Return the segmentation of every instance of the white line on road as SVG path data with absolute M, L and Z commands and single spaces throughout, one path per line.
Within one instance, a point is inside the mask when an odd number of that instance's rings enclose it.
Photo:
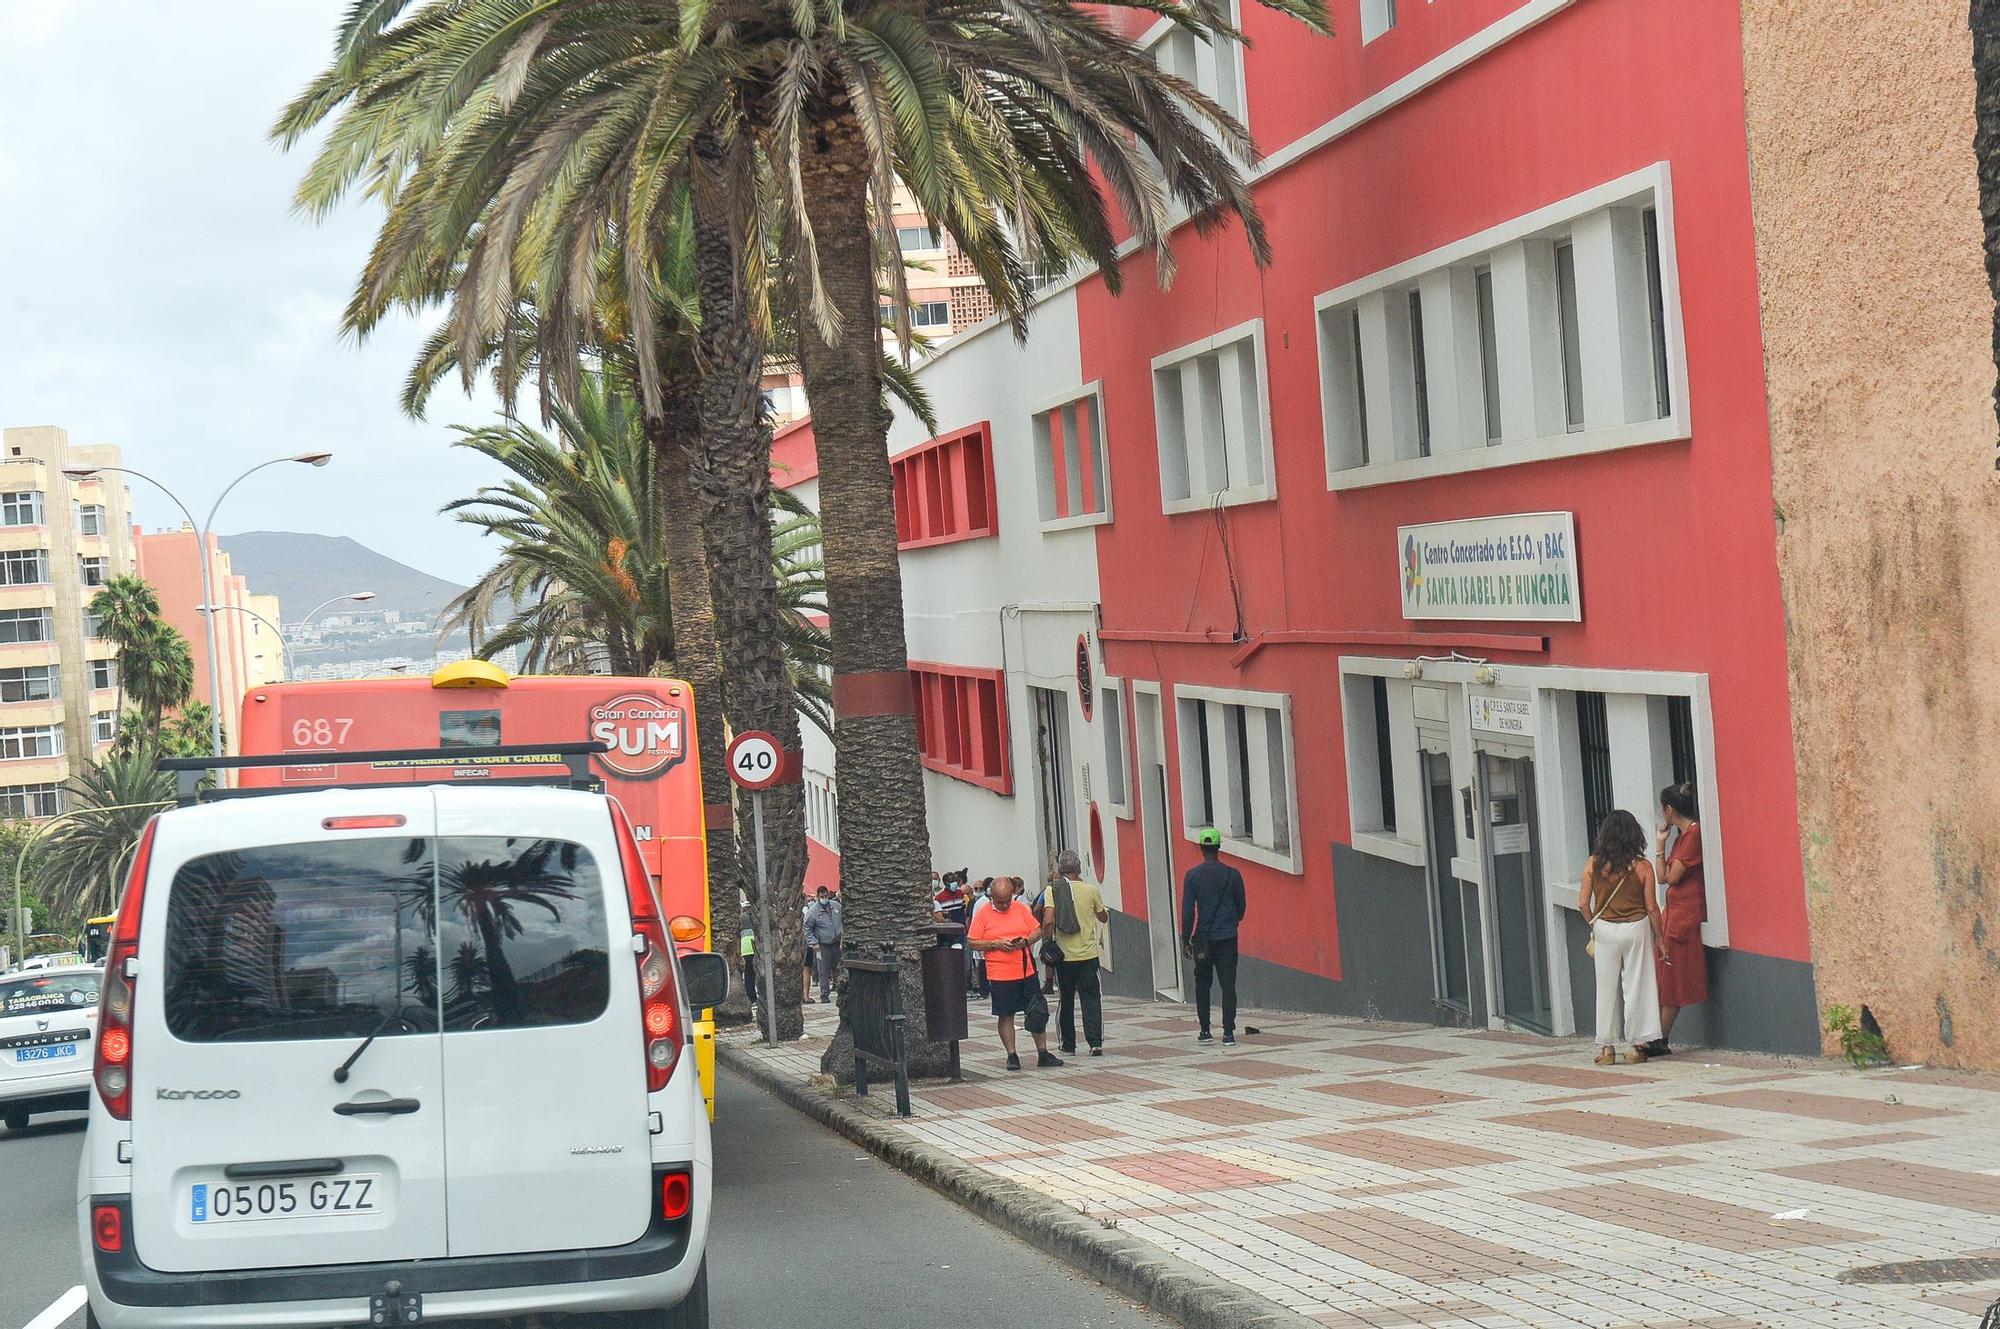
M 68 1290 L 25 1327 L 25 1329 L 57 1329 L 74 1315 L 83 1305 L 87 1298 L 86 1290 L 80 1285 Z

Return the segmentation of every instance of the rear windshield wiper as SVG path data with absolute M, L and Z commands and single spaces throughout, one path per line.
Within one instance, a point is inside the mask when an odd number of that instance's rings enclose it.
M 397 1010 L 383 1017 L 360 1044 L 333 1073 L 333 1078 L 336 1083 L 344 1083 L 348 1080 L 351 1068 L 377 1039 L 392 1023 L 400 1022 L 404 1019 L 402 1009 Z

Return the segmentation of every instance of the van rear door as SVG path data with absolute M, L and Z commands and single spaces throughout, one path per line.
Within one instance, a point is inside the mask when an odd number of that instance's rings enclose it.
M 442 1045 L 447 1094 L 448 1250 L 454 1256 L 618 1246 L 643 1236 L 651 1209 L 650 1133 L 636 958 L 608 802 L 599 796 L 558 790 L 438 789 L 439 926 L 446 984 Z
M 291 794 L 167 813 L 160 824 L 141 922 L 133 1062 L 133 1219 L 136 1248 L 152 1268 L 181 1272 L 427 1258 L 446 1254 L 445 1132 L 436 918 L 435 800 L 428 788 Z

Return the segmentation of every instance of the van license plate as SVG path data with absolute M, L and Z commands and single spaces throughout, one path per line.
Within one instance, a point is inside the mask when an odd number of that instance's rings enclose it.
M 387 1208 L 381 1174 L 362 1173 L 323 1178 L 224 1184 L 195 1183 L 190 1190 L 188 1209 L 191 1222 L 205 1225 L 210 1223 L 381 1214 Z
M 78 1057 L 78 1047 L 76 1043 L 47 1046 L 18 1048 L 14 1050 L 14 1057 L 17 1064 L 44 1062 Z

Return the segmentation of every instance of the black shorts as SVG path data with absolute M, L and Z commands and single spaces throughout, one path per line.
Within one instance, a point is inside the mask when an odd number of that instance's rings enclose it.
M 992 1013 L 997 1017 L 1006 1017 L 1018 1014 L 1027 1006 L 1029 993 L 1038 986 L 1034 978 L 1002 980 L 989 980 Z

